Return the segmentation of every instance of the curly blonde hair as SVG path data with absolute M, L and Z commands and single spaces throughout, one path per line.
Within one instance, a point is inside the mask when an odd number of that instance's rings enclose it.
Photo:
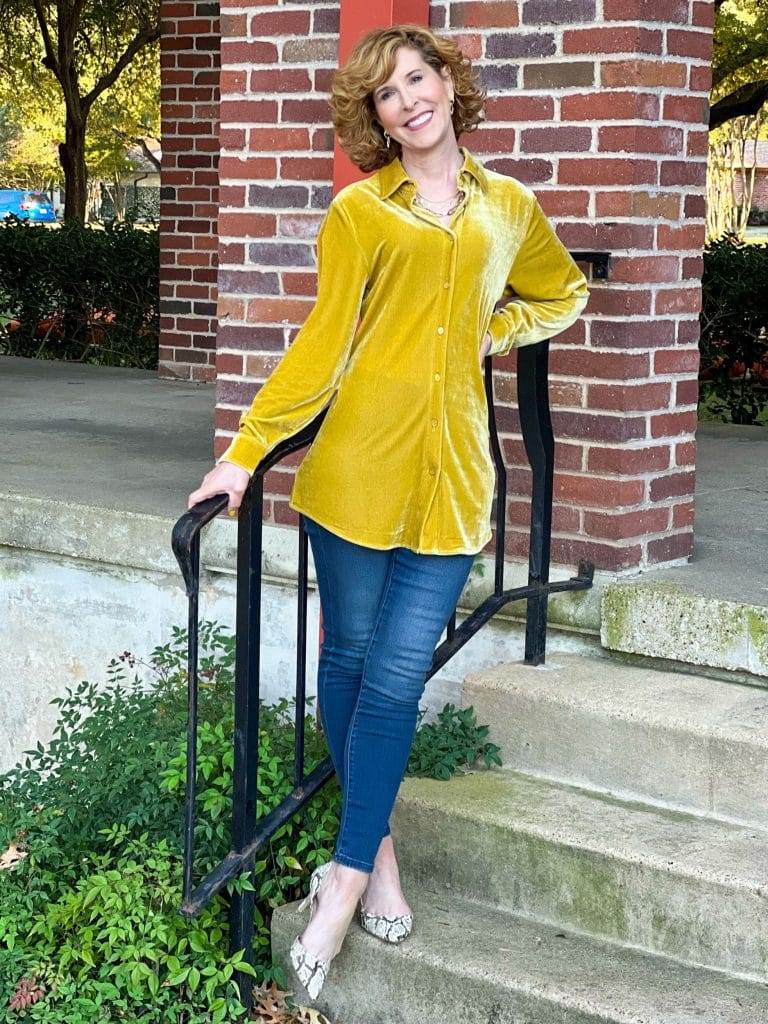
M 454 84 L 454 105 L 452 120 L 456 136 L 475 129 L 483 117 L 481 112 L 486 99 L 486 94 L 470 61 L 453 41 L 415 23 L 406 23 L 390 27 L 371 30 L 358 40 L 344 65 L 332 74 L 330 103 L 333 123 L 341 147 L 357 167 L 364 171 L 372 171 L 384 166 L 401 153 L 401 146 L 394 138 L 387 148 L 382 127 L 376 118 L 373 91 L 393 73 L 398 47 L 407 46 L 419 51 L 424 61 L 438 73 L 444 65 L 449 68 Z

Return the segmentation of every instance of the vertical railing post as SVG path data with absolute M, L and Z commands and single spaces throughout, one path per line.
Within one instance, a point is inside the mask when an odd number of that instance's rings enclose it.
M 308 536 L 304 526 L 303 517 L 300 512 L 299 517 L 298 542 L 297 604 L 297 643 L 295 697 L 294 771 L 293 780 L 294 787 L 300 787 L 304 776 L 304 746 L 305 732 L 304 728 L 306 693 L 307 605 L 308 555 Z
M 258 770 L 260 640 L 261 636 L 261 574 L 262 550 L 263 474 L 256 473 L 241 503 L 238 526 L 237 565 L 236 649 L 234 710 L 234 747 L 232 835 L 234 853 L 241 853 L 252 841 L 256 823 Z M 253 936 L 255 891 L 248 890 L 232 894 L 230 914 L 230 953 L 244 948 L 246 961 L 253 965 Z M 240 987 L 241 1001 L 249 1010 L 252 1005 L 252 978 L 243 972 L 237 972 L 235 978 Z M 252 861 L 248 866 L 250 881 L 254 882 Z
M 190 897 L 193 886 L 194 841 L 195 827 L 197 759 L 198 698 L 199 596 L 200 536 L 197 532 L 190 542 L 190 578 L 187 582 L 188 604 L 188 659 L 187 670 L 188 678 L 187 701 L 187 749 L 184 844 L 183 887 L 182 900 L 183 904 Z
M 487 356 L 485 360 L 485 376 L 484 380 L 488 415 L 489 436 L 496 473 L 495 532 L 495 560 L 494 593 L 500 596 L 504 589 L 504 574 L 505 552 L 507 481 L 506 469 L 503 454 L 499 440 L 495 414 L 495 398 L 493 388 L 493 357 Z
M 554 439 L 550 414 L 548 387 L 548 358 L 549 342 L 545 340 L 536 344 L 519 347 L 517 355 L 517 377 L 518 405 L 522 437 L 532 473 L 528 584 L 537 589 L 527 600 L 525 651 L 525 663 L 535 665 L 544 663 L 545 655 L 550 559 L 554 461 Z

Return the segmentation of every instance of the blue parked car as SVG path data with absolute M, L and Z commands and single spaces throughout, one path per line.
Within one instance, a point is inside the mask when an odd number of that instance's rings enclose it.
M 37 222 L 56 222 L 56 217 L 54 209 L 49 197 L 45 193 L 23 189 L 7 189 L 0 189 L 0 220 L 7 218 L 9 214 L 14 214 L 21 219 Z

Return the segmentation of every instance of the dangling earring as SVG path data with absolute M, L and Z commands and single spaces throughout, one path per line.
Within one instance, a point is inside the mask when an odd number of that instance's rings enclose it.
M 391 137 L 388 132 L 385 129 L 383 133 L 387 141 L 387 148 L 389 148 L 390 147 L 390 143 Z
M 450 112 L 452 116 L 454 109 L 454 101 L 455 100 L 451 99 L 450 104 Z

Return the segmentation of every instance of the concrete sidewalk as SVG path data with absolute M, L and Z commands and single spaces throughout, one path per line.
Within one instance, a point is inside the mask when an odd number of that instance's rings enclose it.
M 2 492 L 50 498 L 103 507 L 172 516 L 182 515 L 188 495 L 213 465 L 214 385 L 158 379 L 156 372 L 0 356 L 0 431 L 3 438 Z

